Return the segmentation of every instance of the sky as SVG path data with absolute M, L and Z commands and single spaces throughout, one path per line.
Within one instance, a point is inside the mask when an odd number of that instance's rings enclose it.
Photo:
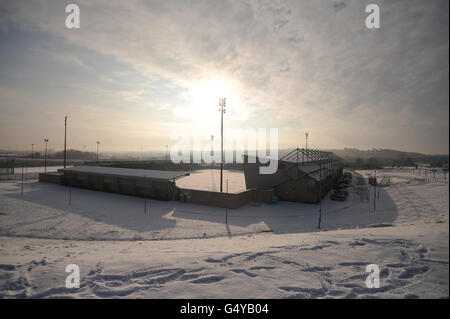
M 259 0 L 73 1 L 80 7 L 80 29 L 69 29 L 65 27 L 67 1 L 27 0 L 2 1 L 0 8 L 0 149 L 11 150 L 44 149 L 44 138 L 49 138 L 49 149 L 63 149 L 64 115 L 68 115 L 68 148 L 94 151 L 98 140 L 102 150 L 115 151 L 161 150 L 175 143 L 174 134 L 214 136 L 219 140 L 220 125 L 219 98 L 227 97 L 224 125 L 227 130 L 239 129 L 278 128 L 279 148 L 304 147 L 305 131 L 309 133 L 308 146 L 329 149 L 352 147 L 361 149 L 386 148 L 434 154 L 449 154 L 449 2 L 445 0 L 400 0 L 392 1 L 370 0 L 311 0 L 273 1 Z M 380 7 L 380 29 L 366 28 L 366 4 L 375 3 Z

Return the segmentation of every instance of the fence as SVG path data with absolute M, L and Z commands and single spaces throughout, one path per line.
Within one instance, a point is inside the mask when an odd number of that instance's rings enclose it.
M 15 163 L 14 159 L 0 159 L 0 177 L 4 175 L 13 175 L 14 173 L 14 167 Z
M 20 180 L 22 179 L 22 175 L 21 171 L 20 173 L 15 172 L 17 173 L 5 175 L 0 175 L 0 180 L 6 181 L 9 180 Z M 23 175 L 23 179 L 26 180 L 37 180 L 38 178 L 39 173 L 35 172 L 29 173 L 25 173 L 24 171 Z
M 180 189 L 180 201 L 185 202 L 233 209 L 241 207 L 252 202 L 272 203 L 272 198 L 274 195 L 274 189 L 264 189 L 254 188 L 238 193 L 225 193 L 209 191 L 185 189 Z

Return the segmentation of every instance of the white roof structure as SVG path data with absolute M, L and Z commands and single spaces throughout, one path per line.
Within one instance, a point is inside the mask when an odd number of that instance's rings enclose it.
M 81 174 L 96 175 L 118 177 L 126 177 L 133 178 L 148 179 L 158 181 L 173 181 L 179 178 L 190 175 L 190 172 L 175 171 L 171 171 L 149 170 L 141 169 L 119 168 L 114 167 L 92 166 L 81 165 L 69 168 L 58 169 L 59 172 L 67 172 Z

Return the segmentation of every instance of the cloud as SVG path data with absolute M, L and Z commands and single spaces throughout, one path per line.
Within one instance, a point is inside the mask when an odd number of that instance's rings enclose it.
M 381 11 L 381 29 L 369 30 L 365 28 L 365 7 L 370 1 L 285 1 L 132 1 L 78 1 L 81 11 L 81 29 L 69 30 L 64 27 L 64 3 L 57 1 L 7 1 L 0 17 L 1 25 L 15 25 L 26 31 L 38 29 L 75 46 L 89 49 L 129 65 L 144 76 L 150 78 L 157 77 L 174 86 L 173 92 L 180 93 L 192 84 L 214 75 L 232 79 L 235 83 L 242 105 L 229 105 L 230 109 L 242 109 L 248 115 L 234 125 L 251 126 L 274 125 L 280 128 L 280 137 L 290 141 L 292 146 L 302 143 L 304 132 L 309 131 L 317 146 L 332 147 L 340 146 L 409 148 L 429 152 L 448 151 L 448 1 L 378 1 Z M 135 90 L 123 89 L 122 95 L 125 99 L 137 101 L 144 93 L 140 87 Z M 99 61 L 68 58 L 71 63 L 95 64 Z M 168 98 L 164 97 L 158 104 L 167 104 Z

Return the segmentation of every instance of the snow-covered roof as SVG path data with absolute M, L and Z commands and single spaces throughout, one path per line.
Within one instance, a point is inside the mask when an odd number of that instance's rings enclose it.
M 142 178 L 161 181 L 174 180 L 189 175 L 189 172 L 177 171 L 171 171 L 149 170 L 141 169 L 119 168 L 114 167 L 92 166 L 88 166 L 82 165 L 69 168 L 59 169 L 58 172 L 66 172 L 86 174 L 95 175 L 105 175 L 119 177 L 125 177 Z
M 312 172 L 319 171 L 320 167 L 319 165 L 300 165 L 299 164 L 298 169 L 307 174 L 314 173 Z

